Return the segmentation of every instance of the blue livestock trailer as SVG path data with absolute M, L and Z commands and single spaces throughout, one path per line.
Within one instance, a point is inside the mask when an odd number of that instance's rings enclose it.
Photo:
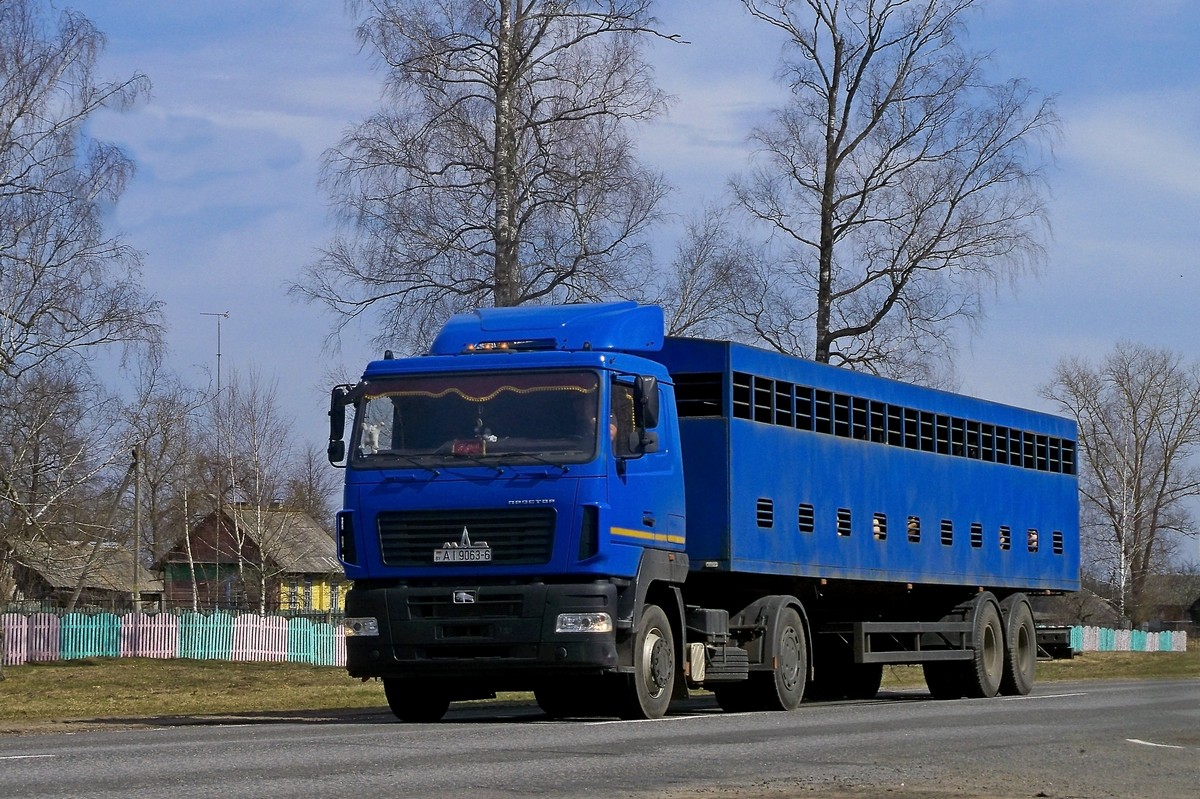
M 629 303 L 481 310 L 451 318 L 426 357 L 372 361 L 359 384 L 333 389 L 329 458 L 347 467 L 344 506 L 338 517 L 338 551 L 354 586 L 347 598 L 347 662 L 352 676 L 382 678 L 390 707 L 403 720 L 436 720 L 453 700 L 490 696 L 499 690 L 531 690 L 550 716 L 616 713 L 628 717 L 658 717 L 690 688 L 711 690 L 725 710 L 796 708 L 803 697 L 871 697 L 879 688 L 883 663 L 921 663 L 932 694 L 945 698 L 1028 693 L 1034 681 L 1038 645 L 1028 596 L 1077 590 L 1079 563 L 1075 428 L 1062 418 L 852 372 L 728 342 L 663 337 L 661 309 Z M 355 410 L 348 442 L 345 407 Z

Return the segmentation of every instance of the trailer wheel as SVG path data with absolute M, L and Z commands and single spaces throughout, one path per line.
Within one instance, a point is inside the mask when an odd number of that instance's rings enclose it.
M 665 715 L 673 694 L 676 671 L 675 652 L 671 629 L 666 614 L 657 605 L 647 604 L 643 610 L 634 641 L 634 673 L 628 677 L 621 714 L 622 718 L 633 719 L 656 719 Z
M 973 655 L 965 686 L 967 695 L 976 698 L 986 698 L 995 696 L 999 690 L 1004 673 L 1005 652 L 1003 626 L 999 610 L 993 597 L 989 594 L 981 594 L 975 605 L 972 616 L 973 626 Z
M 450 702 L 448 693 L 440 686 L 431 683 L 393 678 L 383 678 L 384 692 L 390 709 L 399 720 L 414 723 L 438 722 L 446 713 Z
M 1004 695 L 1029 695 L 1035 681 L 1037 657 L 1036 632 L 1032 611 L 1024 595 L 1016 594 L 1005 599 L 1001 606 L 1005 612 L 1005 650 L 1004 671 L 1000 686 L 1000 693 Z
M 944 700 L 950 700 L 962 698 L 965 692 L 964 679 L 964 670 L 961 662 L 953 661 L 932 661 L 923 664 L 923 672 L 926 684 L 930 693 L 935 699 Z

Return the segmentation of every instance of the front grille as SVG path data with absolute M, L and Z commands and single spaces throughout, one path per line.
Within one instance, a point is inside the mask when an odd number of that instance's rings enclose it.
M 524 565 L 548 563 L 551 556 L 556 514 L 553 508 L 516 508 L 510 509 L 392 512 L 379 513 L 377 521 L 383 562 L 390 566 L 425 566 L 434 564 L 434 550 L 442 548 L 447 543 L 459 543 L 465 526 L 472 543 L 476 545 L 486 542 L 492 550 L 491 564 Z

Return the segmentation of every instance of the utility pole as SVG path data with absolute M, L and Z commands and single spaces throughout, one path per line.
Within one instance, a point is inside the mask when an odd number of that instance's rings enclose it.
M 133 583 L 133 610 L 138 613 L 141 608 L 140 583 L 141 573 L 140 557 L 141 535 L 141 495 L 140 444 L 135 444 L 132 449 L 132 464 L 134 488 L 134 535 L 133 558 L 134 562 Z
M 220 558 L 221 534 L 223 529 L 222 488 L 221 427 L 221 413 L 218 405 L 221 392 L 221 320 L 229 318 L 229 311 L 222 312 L 201 312 L 202 315 L 216 318 L 217 345 L 216 358 L 216 390 L 214 396 L 214 418 L 217 436 L 216 449 L 216 502 L 214 545 L 216 595 L 213 603 L 219 610 L 221 589 Z

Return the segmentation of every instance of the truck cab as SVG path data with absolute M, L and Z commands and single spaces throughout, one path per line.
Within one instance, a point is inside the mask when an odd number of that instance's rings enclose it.
M 425 357 L 372 361 L 357 385 L 335 388 L 331 406 L 330 458 L 346 469 L 344 503 L 337 519 L 338 552 L 353 586 L 347 598 L 347 665 L 351 676 L 382 678 L 389 703 L 400 718 L 419 720 L 441 717 L 449 701 L 482 697 L 503 690 L 536 690 L 544 705 L 563 710 L 600 696 L 628 698 L 630 715 L 654 714 L 670 700 L 679 663 L 672 641 L 681 633 L 682 608 L 677 588 L 686 579 L 684 493 L 672 381 L 663 366 L 638 354 L 662 346 L 661 310 L 628 302 L 552 309 L 484 309 L 452 319 Z M 647 644 L 643 620 L 649 607 L 656 630 Z M 346 438 L 347 406 L 354 413 Z

